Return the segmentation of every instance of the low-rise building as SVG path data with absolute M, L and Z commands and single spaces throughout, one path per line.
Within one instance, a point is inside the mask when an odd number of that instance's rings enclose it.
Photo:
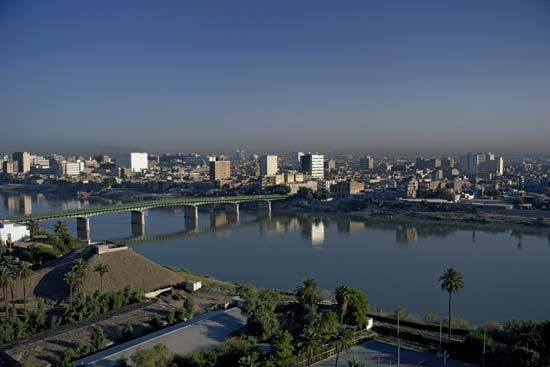
M 0 240 L 7 242 L 13 242 L 20 241 L 30 236 L 30 232 L 25 225 L 16 223 L 8 222 L 0 222 Z

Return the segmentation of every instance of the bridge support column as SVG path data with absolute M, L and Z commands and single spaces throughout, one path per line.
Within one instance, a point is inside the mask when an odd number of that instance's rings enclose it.
M 230 223 L 238 223 L 240 219 L 240 208 L 238 203 L 229 203 L 225 204 L 225 210 L 227 214 L 227 218 Z
M 134 224 L 141 225 L 145 225 L 145 221 L 144 212 L 142 211 L 136 210 L 132 210 L 131 213 L 131 224 L 134 225 Z
M 131 224 L 132 230 L 132 236 L 135 237 L 140 237 L 145 235 L 145 224 L 133 223 Z
M 77 230 L 77 238 L 83 241 L 89 241 L 90 239 L 90 219 L 87 217 L 78 217 L 76 218 Z
M 197 230 L 199 227 L 198 223 L 199 219 L 199 215 L 198 206 L 196 205 L 185 205 L 184 208 L 185 228 L 189 230 Z
M 271 211 L 272 213 L 271 205 L 271 201 L 267 200 L 263 201 L 259 201 L 257 202 L 257 206 L 258 212 L 259 210 L 263 217 L 271 218 Z

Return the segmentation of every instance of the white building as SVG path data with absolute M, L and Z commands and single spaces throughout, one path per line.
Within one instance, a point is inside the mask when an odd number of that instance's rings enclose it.
M 314 179 L 324 179 L 324 155 L 308 153 L 302 157 L 302 169 Z
M 260 175 L 262 176 L 273 175 L 277 174 L 278 170 L 278 157 L 275 155 L 265 155 L 261 157 L 260 162 Z
M 504 172 L 504 163 L 502 157 L 496 157 L 495 154 L 488 152 L 484 153 L 468 153 L 460 156 L 460 160 L 459 160 L 461 172 L 471 175 L 480 174 L 491 174 L 502 175 Z
M 146 170 L 148 167 L 148 156 L 146 152 L 132 152 L 130 155 L 130 168 L 132 172 L 141 172 L 142 170 Z
M 21 240 L 30 236 L 30 232 L 25 225 L 16 223 L 6 222 L 0 222 L 0 240 L 5 242 L 9 241 L 16 242 Z
M 80 174 L 83 171 L 84 167 L 84 162 L 82 161 L 77 161 L 75 162 L 66 162 L 65 169 L 65 174 L 68 176 L 76 176 Z

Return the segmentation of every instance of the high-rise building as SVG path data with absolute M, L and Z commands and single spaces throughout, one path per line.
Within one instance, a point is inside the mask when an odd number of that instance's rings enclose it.
M 130 168 L 132 172 L 141 172 L 142 170 L 146 170 L 148 167 L 148 156 L 146 152 L 134 152 L 130 153 Z
M 374 158 L 373 158 L 369 156 L 364 156 L 366 157 L 360 158 L 360 168 L 363 170 L 374 170 L 375 166 L 375 163 Z
M 489 159 L 485 160 L 482 164 L 479 165 L 479 173 L 486 175 L 495 175 L 499 176 L 503 175 L 504 171 L 504 165 L 503 158 L 501 157 L 495 157 L 493 154 L 492 157 L 494 159 Z
M 329 174 L 336 170 L 336 161 L 333 159 L 329 159 L 324 162 L 324 168 L 328 175 Z
M 441 169 L 444 170 L 449 170 L 455 167 L 455 159 L 451 157 L 445 157 L 441 159 Z
M 222 160 L 215 160 L 209 162 L 209 175 L 211 181 L 216 181 L 231 178 L 231 168 L 230 161 Z
M 308 154 L 302 156 L 302 170 L 308 174 L 315 179 L 324 179 L 324 156 L 319 154 L 308 153 Z
M 503 159 L 500 157 L 496 157 L 495 154 L 489 152 L 487 153 L 468 153 L 460 156 L 460 168 L 461 172 L 472 175 L 479 174 L 491 174 L 502 175 L 504 171 L 503 163 Z
M 275 175 L 278 171 L 278 157 L 275 155 L 265 155 L 260 158 L 260 175 L 262 176 L 271 175 Z
M 246 155 L 245 150 L 239 149 L 235 151 L 235 160 L 238 161 L 245 161 L 246 159 Z
M 416 159 L 416 161 L 415 165 L 417 169 L 436 169 L 440 168 L 441 164 L 441 160 L 439 159 L 425 159 L 422 157 L 420 157 Z
M 297 170 L 301 170 L 302 168 L 302 156 L 304 155 L 303 152 L 292 152 L 291 155 L 290 159 L 291 161 L 292 167 Z
M 21 173 L 26 173 L 30 172 L 31 164 L 31 162 L 30 153 L 26 152 L 14 152 L 12 155 L 12 159 L 18 162 L 18 172 Z
M 82 171 L 84 167 L 84 162 L 80 161 L 75 161 L 77 162 L 65 162 L 65 174 L 68 176 L 75 176 L 79 175 Z
M 4 175 L 5 174 L 16 174 L 18 171 L 18 162 L 13 160 L 6 160 L 8 161 L 4 161 L 2 166 Z

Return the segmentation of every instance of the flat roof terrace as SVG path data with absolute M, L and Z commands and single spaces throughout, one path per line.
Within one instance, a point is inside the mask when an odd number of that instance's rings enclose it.
M 211 349 L 221 344 L 234 332 L 246 324 L 246 317 L 239 308 L 233 308 L 226 310 L 212 312 L 198 316 L 187 321 L 181 322 L 122 344 L 111 347 L 73 362 L 73 366 L 114 367 L 117 361 L 123 358 L 129 359 L 140 349 L 148 349 L 158 344 L 165 344 L 173 353 L 186 353 L 198 350 Z

